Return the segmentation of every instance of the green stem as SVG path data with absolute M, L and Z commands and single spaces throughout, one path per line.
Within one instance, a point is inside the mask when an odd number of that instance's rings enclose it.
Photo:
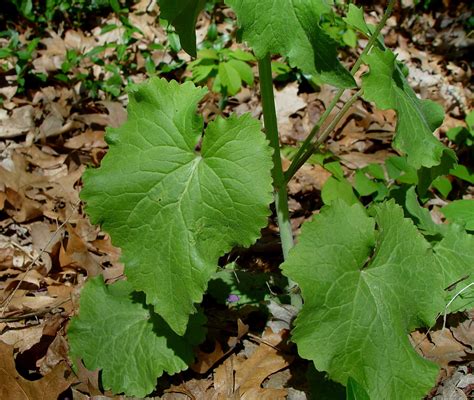
M 311 155 L 320 143 L 316 146 L 312 142 L 314 137 L 318 134 L 321 127 L 325 122 L 341 97 L 346 89 L 339 89 L 335 96 L 326 110 L 311 131 L 299 149 L 292 162 L 285 174 L 285 180 L 288 182 Z M 367 45 L 351 69 L 350 73 L 354 76 L 357 72 L 362 64 L 365 56 L 371 49 L 377 40 L 380 33 L 391 13 L 395 4 L 395 0 L 389 0 L 386 10 L 382 18 L 377 25 L 375 30 L 370 37 Z M 318 143 L 323 136 L 322 134 L 318 139 Z M 329 135 L 329 132 L 324 139 Z M 303 163 L 300 161 L 304 159 Z M 340 112 L 345 108 L 343 107 Z
M 321 127 L 325 122 L 336 105 L 345 89 L 339 89 L 335 96 L 327 108 L 304 141 L 300 147 L 297 153 L 293 158 L 293 160 L 288 169 L 285 173 L 285 179 L 287 183 L 291 179 L 301 166 L 299 161 L 306 153 L 312 146 L 312 141 L 314 137 L 318 134 Z
M 305 164 L 305 163 L 318 148 L 328 137 L 347 112 L 362 94 L 362 90 L 359 90 L 347 101 L 328 126 L 323 132 L 317 139 L 314 143 L 312 143 L 305 153 L 299 158 L 295 164 L 294 169 L 295 172 Z M 291 173 L 290 169 L 286 172 Z M 291 179 L 291 177 L 288 173 L 289 178 L 287 179 Z
M 286 181 L 283 173 L 280 152 L 279 138 L 275 108 L 270 56 L 267 54 L 264 58 L 259 60 L 258 63 L 260 82 L 260 87 L 266 136 L 273 150 L 273 166 L 272 173 L 274 189 L 274 197 L 280 235 L 284 258 L 287 259 L 289 251 L 294 245 L 292 230 L 289 217 L 288 202 L 286 186 Z
M 389 17 L 392 12 L 395 2 L 395 0 L 389 0 L 389 2 L 382 18 L 377 25 L 374 32 L 370 36 L 368 43 L 352 68 L 350 72 L 353 76 L 357 72 L 361 65 L 365 56 L 371 49 L 374 45 L 377 40 L 380 33 Z

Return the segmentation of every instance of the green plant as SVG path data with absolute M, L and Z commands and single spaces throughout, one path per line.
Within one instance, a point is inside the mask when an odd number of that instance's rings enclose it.
M 332 198 L 311 221 L 304 224 L 298 243 L 294 246 L 289 214 L 286 184 L 296 171 L 317 151 L 359 95 L 385 109 L 395 109 L 398 120 L 393 146 L 406 155 L 403 162 L 417 172 L 419 193 L 427 190 L 424 186 L 456 165 L 455 153 L 438 142 L 432 133 L 444 119 L 441 107 L 428 100 L 420 100 L 407 83 L 394 54 L 384 46 L 379 34 L 393 7 L 393 0 L 376 28 L 365 24 L 362 9 L 350 5 L 345 22 L 370 40 L 350 72 L 338 61 L 336 45 L 319 23 L 332 10 L 322 1 L 226 0 L 236 14 L 244 38 L 257 58 L 266 140 L 259 122 L 248 115 L 215 118 L 203 131 L 203 119 L 195 112 L 207 89 L 156 78 L 129 90 L 128 121 L 118 129 L 108 129 L 107 138 L 110 148 L 99 169 L 89 169 L 84 176 L 84 188 L 81 195 L 93 223 L 101 224 L 121 249 L 127 281 L 107 285 L 99 278 L 89 280 L 82 293 L 79 315 L 72 320 L 68 332 L 72 358 L 82 358 L 89 369 L 102 369 L 103 388 L 141 397 L 152 391 L 163 370 L 171 374 L 186 368 L 192 357 L 191 348 L 204 337 L 204 322 L 199 304 L 217 270 L 217 259 L 236 246 L 250 246 L 267 223 L 273 196 L 285 263 L 280 268 L 288 280 L 283 286 L 294 307 L 300 308 L 292 337 L 301 355 L 338 382 L 349 385 L 348 398 L 393 399 L 420 399 L 434 384 L 439 368 L 418 355 L 406 335 L 418 326 L 432 326 L 449 301 L 449 311 L 465 309 L 471 301 L 467 291 L 455 297 L 445 289 L 468 274 L 472 283 L 474 259 L 474 238 L 458 225 L 431 226 L 413 191 L 410 207 L 417 218 L 406 218 L 403 209 L 392 200 L 372 203 L 366 209 L 358 202 Z M 272 84 L 271 53 L 287 57 L 290 64 L 339 88 L 336 96 L 294 156 L 289 169 L 283 173 Z M 161 0 L 160 7 L 180 35 L 184 50 L 196 55 L 194 23 L 205 2 Z M 324 125 L 345 90 L 355 89 L 355 93 L 328 124 Z M 354 76 L 363 62 L 370 70 L 363 76 L 361 88 L 356 88 Z M 344 181 L 337 163 L 324 163 L 339 183 Z M 383 179 L 379 169 L 372 167 L 362 172 Z M 424 236 L 414 222 L 428 230 L 436 230 L 435 235 Z
M 0 38 L 5 38 L 9 40 L 8 44 L 0 50 L 0 68 L 7 71 L 13 70 L 17 78 L 18 92 L 23 92 L 28 86 L 28 79 L 38 79 L 44 81 L 49 77 L 44 73 L 35 73 L 32 62 L 39 43 L 47 28 L 54 28 L 55 24 L 61 23 L 67 26 L 83 25 L 95 20 L 99 16 L 115 13 L 120 21 L 123 30 L 122 43 L 108 43 L 104 45 L 95 47 L 86 53 L 69 49 L 66 54 L 60 70 L 52 76 L 59 82 L 70 83 L 82 82 L 87 93 L 93 98 L 97 98 L 101 90 L 106 96 L 117 97 L 123 93 L 125 85 L 131 83 L 130 79 L 122 78 L 136 71 L 136 65 L 130 60 L 136 55 L 130 51 L 130 45 L 136 41 L 132 34 L 141 32 L 128 21 L 128 7 L 133 1 L 103 0 L 88 1 L 84 0 L 48 0 L 44 2 L 29 0 L 8 0 L 6 14 L 11 14 L 17 11 L 15 18 L 9 17 L 7 21 L 13 20 L 20 15 L 32 29 L 21 40 L 18 32 L 12 28 L 0 33 Z M 150 53 L 163 45 L 153 43 L 148 49 L 141 51 L 142 55 L 146 60 L 145 69 L 148 76 L 154 76 L 159 68 L 170 70 L 181 66 L 183 62 L 166 65 L 155 65 Z M 98 65 L 104 68 L 104 79 L 96 79 L 92 69 L 93 65 Z M 106 33 L 119 28 L 118 24 L 108 24 L 102 27 L 101 33 Z M 114 52 L 105 57 L 106 49 L 114 48 Z
M 85 19 L 98 12 L 106 12 L 113 11 L 120 15 L 121 9 L 120 4 L 118 0 L 50 0 L 43 1 L 26 0 L 7 0 L 7 2 L 13 5 L 20 16 L 31 22 L 41 25 L 51 25 L 56 19 L 65 18 L 74 24 L 78 24 Z
M 191 80 L 199 84 L 207 81 L 213 77 L 212 91 L 220 93 L 225 97 L 235 95 L 241 90 L 243 81 L 250 86 L 254 83 L 254 75 L 250 63 L 255 61 L 253 55 L 240 49 L 232 50 L 223 48 L 219 50 L 209 49 L 203 49 L 197 53 L 197 59 L 189 63 L 188 67 L 192 73 Z
M 466 127 L 456 127 L 449 129 L 446 135 L 449 139 L 451 141 L 459 146 L 464 147 L 474 147 L 474 111 L 472 111 L 465 117 Z
M 24 45 L 20 41 L 18 32 L 11 30 L 0 32 L 0 38 L 8 38 L 9 40 L 8 45 L 1 49 L 0 50 L 0 68 L 5 71 L 14 70 L 19 93 L 23 92 L 25 88 L 25 81 L 30 72 L 31 63 L 33 58 L 33 55 L 37 47 L 40 40 L 39 38 L 34 38 Z

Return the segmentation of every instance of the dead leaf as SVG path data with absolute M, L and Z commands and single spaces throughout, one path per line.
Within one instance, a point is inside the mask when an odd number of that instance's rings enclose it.
M 18 136 L 23 134 L 27 132 L 35 127 L 34 118 L 34 108 L 30 105 L 26 105 L 21 107 L 15 108 L 12 112 L 11 116 L 5 115 L 0 115 L 0 138 L 10 138 Z
M 0 336 L 0 341 L 11 346 L 15 349 L 22 353 L 29 349 L 39 342 L 43 334 L 43 324 L 39 325 L 29 326 L 23 328 L 17 329 L 10 329 L 1 335 Z
M 127 119 L 127 112 L 123 106 L 120 102 L 105 101 L 98 102 L 105 106 L 108 112 L 109 116 L 109 125 L 116 128 L 122 125 Z
M 221 345 L 219 341 L 215 341 L 214 349 L 210 352 L 206 352 L 198 349 L 196 353 L 196 362 L 189 367 L 194 371 L 203 374 L 209 371 L 218 361 L 222 359 L 234 350 L 234 349 L 241 340 L 248 332 L 249 326 L 243 323 L 240 317 L 237 321 L 238 325 L 237 331 L 237 336 L 232 336 L 227 340 L 228 350 L 224 352 Z
M 350 169 L 354 170 L 362 168 L 372 163 L 383 164 L 387 158 L 394 155 L 392 152 L 385 150 L 381 150 L 374 153 L 367 153 L 353 152 L 346 154 L 339 154 L 338 156 L 343 164 Z M 328 147 L 333 151 L 333 146 Z
M 67 342 L 65 338 L 62 334 L 57 334 L 54 338 L 53 342 L 50 345 L 45 356 L 39 360 L 38 360 L 36 364 L 39 369 L 40 373 L 44 376 L 50 373 L 57 365 L 66 360 L 68 360 L 68 354 L 69 348 Z
M 452 332 L 454 337 L 460 342 L 465 345 L 469 347 L 466 351 L 470 353 L 474 353 L 474 310 L 469 313 L 470 318 L 456 326 L 450 328 Z
M 213 352 L 206 352 L 198 349 L 196 353 L 196 362 L 189 367 L 193 370 L 198 373 L 203 374 L 210 370 L 214 364 L 215 364 L 224 357 L 226 353 L 223 350 L 221 344 L 217 341 L 215 341 L 214 348 Z
M 169 389 L 165 390 L 165 394 L 163 395 L 162 400 L 176 400 L 180 399 L 184 400 L 195 399 L 217 400 L 217 393 L 212 385 L 212 380 L 204 379 L 193 379 L 183 383 L 178 386 L 171 386 Z
M 313 165 L 305 164 L 299 169 L 295 175 L 290 181 L 288 185 L 289 194 L 292 195 L 299 193 L 307 193 L 316 190 L 320 191 L 324 185 L 327 180 L 332 175 L 325 169 L 319 165 Z
M 242 356 L 233 355 L 230 357 L 214 371 L 214 386 L 219 395 L 218 399 L 243 399 L 247 400 L 258 399 L 285 399 L 287 395 L 287 389 L 263 388 L 261 385 L 269 376 L 276 372 L 288 367 L 294 357 L 284 353 L 281 347 L 285 339 L 282 335 L 288 331 L 282 331 L 279 333 L 274 333 L 268 328 L 263 337 L 260 344 L 248 359 Z
M 59 255 L 60 264 L 63 267 L 73 266 L 82 268 L 86 270 L 89 276 L 98 276 L 102 271 L 98 257 L 90 252 L 84 240 L 77 234 L 72 226 L 69 223 L 67 226 L 68 238 L 66 246 L 62 246 Z
M 293 129 L 293 125 L 289 117 L 305 107 L 306 107 L 306 102 L 298 94 L 298 82 L 292 82 L 279 91 L 275 91 L 275 102 L 279 132 L 282 137 L 289 136 L 291 137 L 291 133 Z
M 430 332 L 429 337 L 423 333 L 417 332 L 412 333 L 411 337 L 417 348 L 422 354 L 426 358 L 447 369 L 449 362 L 460 361 L 466 356 L 466 347 L 455 339 L 450 329 L 445 328 L 431 333 Z
M 0 342 L 0 398 L 11 400 L 46 400 L 57 399 L 59 395 L 63 392 L 75 381 L 75 377 L 67 364 L 65 363 L 58 364 L 50 373 L 39 380 L 33 381 L 29 381 L 18 374 L 15 366 L 12 347 Z

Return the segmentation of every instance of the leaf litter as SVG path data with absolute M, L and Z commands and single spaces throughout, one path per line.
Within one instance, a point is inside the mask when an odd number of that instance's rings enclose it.
M 73 373 L 65 333 L 69 318 L 77 312 L 79 293 L 86 278 L 101 275 L 110 283 L 121 280 L 123 273 L 119 250 L 112 245 L 108 236 L 92 225 L 84 213 L 78 196 L 85 165 L 99 165 L 106 151 L 104 132 L 106 126 L 119 127 L 125 119 L 126 96 L 111 101 L 103 91 L 95 101 L 85 95 L 84 82 L 77 82 L 72 88 L 52 80 L 25 94 L 20 94 L 12 68 L 1 74 L 7 84 L 0 91 L 3 100 L 0 115 L 0 309 L 1 398 L 56 398 L 67 390 L 77 399 L 103 395 L 107 398 L 120 398 L 103 391 L 98 380 L 98 372 L 89 372 L 77 359 Z M 295 371 L 294 351 L 286 343 L 290 319 L 274 332 L 249 318 L 255 310 L 238 313 L 239 328 L 233 332 L 219 330 L 211 353 L 199 349 L 193 374 L 183 373 L 166 382 L 159 381 L 164 399 L 197 398 L 222 399 L 287 398 L 292 383 L 277 380 L 278 373 L 303 374 L 307 365 L 297 365 Z M 473 40 L 464 36 L 457 22 L 446 12 L 435 19 L 429 13 L 416 20 L 407 14 L 408 7 L 397 14 L 400 25 L 393 16 L 386 29 L 387 39 L 408 65 L 408 80 L 422 97 L 439 101 L 449 113 L 437 134 L 442 140 L 447 129 L 462 124 L 462 117 L 472 106 L 472 93 L 468 83 L 472 73 L 463 61 L 446 61 L 439 49 L 454 49 L 462 53 Z M 376 111 L 371 104 L 358 100 L 338 126 L 326 147 L 340 160 L 344 176 L 351 180 L 355 170 L 374 163 L 382 165 L 393 152 L 388 145 L 397 122 L 392 111 Z M 449 323 L 446 329 L 412 332 L 411 340 L 417 350 L 443 367 L 440 383 L 430 396 L 435 399 L 469 396 L 468 390 L 474 383 L 471 378 L 474 332 L 471 313 Z M 110 15 L 101 24 L 116 24 L 119 28 L 103 34 L 99 26 L 86 32 L 78 28 L 46 32 L 32 62 L 34 71 L 49 76 L 60 71 L 69 50 L 84 54 L 101 45 L 123 43 L 124 28 L 120 20 Z M 278 84 L 277 96 L 283 145 L 293 145 L 301 140 L 330 102 L 333 93 L 331 87 L 323 86 L 319 93 L 312 93 L 293 83 Z M 308 216 L 306 205 L 320 202 L 320 193 L 326 181 L 333 174 L 316 162 L 304 166 L 289 184 L 295 231 Z M 141 31 L 133 33 L 137 39 L 128 49 L 137 62 L 137 70 L 129 77 L 133 83 L 146 79 L 145 61 L 138 50 L 151 43 L 167 44 L 165 32 L 155 21 L 157 13 L 155 2 L 140 1 L 129 16 L 129 21 Z M 240 114 L 249 111 L 255 116 L 261 116 L 256 88 L 246 88 L 220 110 L 215 96 L 206 97 L 202 106 L 208 120 L 218 113 L 229 114 L 232 109 Z M 73 70 L 90 72 L 94 79 L 108 79 L 111 73 L 85 56 Z M 166 48 L 152 51 L 151 57 L 155 63 L 171 62 L 174 56 Z M 265 252 L 250 255 L 259 268 L 273 268 Z M 205 13 L 199 22 L 198 40 L 202 40 L 211 20 Z M 114 54 L 110 47 L 99 55 L 106 61 Z M 270 227 L 266 250 L 276 241 Z M 438 39 L 425 33 L 442 26 Z M 219 29 L 233 31 L 227 22 L 220 22 Z M 408 38 L 398 34 L 399 30 L 412 33 Z M 25 32 L 20 37 L 26 44 L 29 33 Z M 473 191 L 468 189 L 464 198 L 472 198 Z

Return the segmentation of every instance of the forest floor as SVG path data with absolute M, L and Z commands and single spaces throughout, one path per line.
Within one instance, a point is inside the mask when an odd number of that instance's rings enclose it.
M 104 137 L 106 126 L 118 127 L 127 119 L 125 87 L 154 75 L 182 81 L 191 77 L 189 58 L 158 21 L 158 8 L 153 1 L 143 0 L 117 13 L 112 11 L 67 18 L 61 21 L 29 21 L 7 8 L 0 20 L 0 99 L 0 391 L 7 399 L 122 399 L 102 389 L 98 371 L 90 372 L 78 361 L 78 369 L 73 373 L 68 355 L 67 329 L 70 318 L 77 313 L 81 289 L 87 278 L 101 274 L 108 283 L 124 278 L 119 249 L 112 246 L 109 236 L 89 221 L 80 199 L 81 177 L 87 166 L 98 166 L 108 149 Z M 307 399 L 314 392 L 318 400 L 345 398 L 341 386 L 329 382 L 306 361 L 298 358 L 295 347 L 285 341 L 291 327 L 292 311 L 270 301 L 271 317 L 258 305 L 221 304 L 211 297 L 205 299 L 208 328 L 207 341 L 196 351 L 196 362 L 187 372 L 159 378 L 154 399 L 212 399 L 223 393 L 232 393 L 232 385 L 263 388 L 261 398 Z M 435 134 L 448 146 L 455 149 L 467 169 L 472 168 L 472 148 L 463 150 L 446 135 L 451 128 L 466 126 L 465 119 L 472 108 L 473 35 L 466 26 L 473 13 L 465 3 L 448 1 L 425 10 L 420 6 L 397 7 L 384 30 L 385 41 L 408 66 L 410 84 L 421 97 L 435 100 L 444 107 L 447 118 Z M 474 399 L 474 331 L 473 312 L 450 315 L 446 329 L 442 329 L 442 316 L 435 328 L 413 332 L 409 337 L 419 353 L 442 366 L 438 384 L 427 399 Z M 358 99 L 337 127 L 325 149 L 342 169 L 346 181 L 353 185 L 355 171 L 373 163 L 383 165 L 389 157 L 397 155 L 390 145 L 396 122 L 395 112 L 378 110 L 371 104 Z M 330 102 L 336 90 L 328 86 L 316 87 L 296 71 L 284 66 L 284 60 L 275 58 L 283 70 L 275 72 L 275 94 L 283 155 L 289 156 Z M 324 204 L 320 192 L 332 172 L 316 161 L 307 163 L 289 183 L 291 222 L 296 236 L 303 222 Z M 272 274 L 282 259 L 276 226 L 272 219 L 261 240 L 250 249 L 234 249 L 221 263 L 236 261 L 241 268 Z M 249 112 L 257 118 L 262 118 L 258 85 L 244 84 L 237 94 L 225 98 L 211 89 L 199 108 L 208 122 L 215 116 Z M 213 15 L 205 12 L 198 20 L 197 38 L 202 43 L 214 22 L 219 40 L 236 35 L 231 10 L 219 6 Z M 453 199 L 473 199 L 474 184 L 451 177 L 449 194 L 437 193 L 424 205 L 439 224 L 445 219 L 439 209 Z M 345 46 L 342 61 L 349 67 L 366 42 L 359 40 L 354 47 Z M 379 3 L 367 2 L 367 18 L 374 22 L 384 12 Z M 257 77 L 256 63 L 249 62 Z

